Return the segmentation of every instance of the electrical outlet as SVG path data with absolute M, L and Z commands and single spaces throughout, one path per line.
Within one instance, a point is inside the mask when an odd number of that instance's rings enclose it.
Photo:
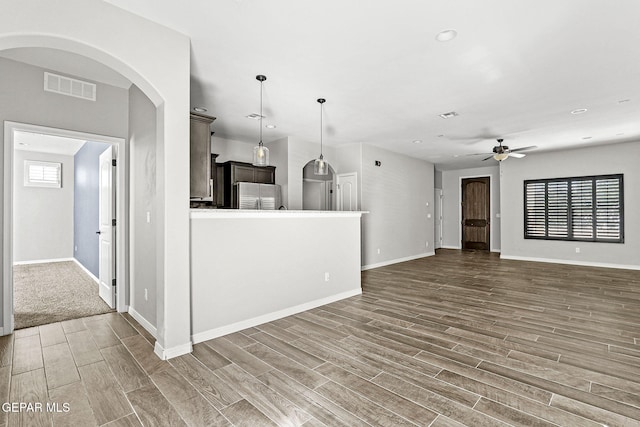
M 329 272 L 325 272 L 325 277 L 324 275 L 325 282 L 328 282 L 330 279 L 330 274 Z
M 148 301 L 148 291 L 146 287 L 144 290 L 144 295 L 145 301 Z
M 147 211 L 146 214 L 146 222 L 148 223 L 152 222 L 151 221 L 150 211 Z
M 78 249 L 77 245 L 74 247 L 76 252 L 78 251 Z
M 428 248 L 429 246 L 429 241 L 426 241 L 425 243 L 425 247 Z
M 377 249 L 377 254 L 380 254 L 381 252 L 380 248 Z

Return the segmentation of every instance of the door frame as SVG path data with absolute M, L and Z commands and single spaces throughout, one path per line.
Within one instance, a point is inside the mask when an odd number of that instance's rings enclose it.
M 116 309 L 120 312 L 127 311 L 126 298 L 129 289 L 126 271 L 128 252 L 126 244 L 128 240 L 128 218 L 127 214 L 128 206 L 126 197 L 127 177 L 125 139 L 83 132 L 8 121 L 4 121 L 4 187 L 3 210 L 4 217 L 3 224 L 3 269 L 2 284 L 3 300 L 2 304 L 3 314 L 3 327 L 0 331 L 0 335 L 6 335 L 12 333 L 14 328 L 13 303 L 13 216 L 14 132 L 19 131 L 44 134 L 107 143 L 114 147 L 114 156 L 117 160 L 116 175 L 116 204 L 117 226 L 115 231 L 116 247 Z
M 459 199 L 458 200 L 458 240 L 459 248 L 462 249 L 462 236 L 463 232 L 462 227 L 462 183 L 464 179 L 473 178 L 489 178 L 490 196 L 489 200 L 491 221 L 492 222 L 495 215 L 494 210 L 494 204 L 491 199 L 493 198 L 494 189 L 494 185 L 492 175 L 488 174 L 479 174 L 481 175 L 461 176 L 459 177 L 458 190 Z M 489 236 L 489 252 L 493 252 L 493 240 L 492 236 L 493 230 L 491 226 Z

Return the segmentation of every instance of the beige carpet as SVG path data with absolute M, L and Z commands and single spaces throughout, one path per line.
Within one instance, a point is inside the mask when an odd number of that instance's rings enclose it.
M 15 329 L 18 329 L 94 315 L 114 311 L 98 296 L 98 284 L 73 261 L 22 265 L 14 266 L 14 307 Z

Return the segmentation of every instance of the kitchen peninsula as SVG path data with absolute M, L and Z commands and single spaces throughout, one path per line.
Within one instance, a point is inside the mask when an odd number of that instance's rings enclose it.
M 190 215 L 191 267 L 192 341 L 196 343 L 254 326 L 361 293 L 361 212 L 343 211 L 288 211 L 192 209 Z

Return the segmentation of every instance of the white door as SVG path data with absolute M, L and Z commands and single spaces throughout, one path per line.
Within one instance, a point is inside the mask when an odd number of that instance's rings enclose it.
M 100 165 L 99 182 L 99 229 L 97 232 L 99 239 L 99 295 L 111 308 L 115 308 L 115 285 L 113 281 L 115 277 L 115 256 L 114 227 L 113 222 L 115 218 L 114 187 L 113 158 L 113 148 L 111 146 L 100 155 L 99 161 Z
M 337 186 L 337 210 L 342 211 L 358 211 L 357 200 L 357 172 L 350 172 L 352 173 L 338 174 L 336 182 Z
M 439 189 L 435 189 L 435 215 L 435 249 L 442 248 L 443 233 L 443 213 L 442 209 L 443 195 L 443 190 Z

